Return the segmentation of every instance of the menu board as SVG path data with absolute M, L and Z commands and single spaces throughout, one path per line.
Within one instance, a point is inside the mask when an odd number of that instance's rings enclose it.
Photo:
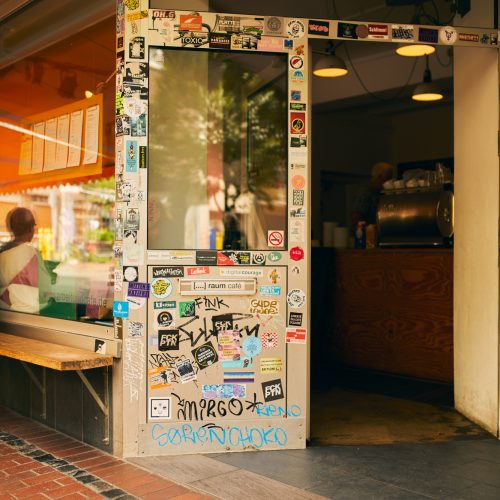
M 23 124 L 26 133 L 22 136 L 19 158 L 19 175 L 32 177 L 35 185 L 37 181 L 64 180 L 102 173 L 102 144 L 103 114 L 102 95 L 98 94 L 88 99 L 81 100 L 71 104 L 28 117 Z

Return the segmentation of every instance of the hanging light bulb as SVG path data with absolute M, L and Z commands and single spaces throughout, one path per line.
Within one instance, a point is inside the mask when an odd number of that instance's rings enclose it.
M 433 54 L 436 50 L 433 45 L 421 44 L 399 44 L 396 48 L 396 53 L 401 56 L 408 57 L 419 57 Z
M 412 99 L 416 101 L 423 101 L 425 102 L 441 100 L 444 97 L 439 86 L 432 81 L 432 76 L 429 67 L 429 60 L 426 54 L 426 68 L 424 72 L 423 82 L 417 85 L 414 90 L 412 94 Z
M 328 44 L 325 54 L 318 58 L 313 67 L 313 73 L 315 76 L 328 78 L 344 76 L 349 72 L 344 61 L 339 57 L 335 55 L 335 50 L 332 40 Z

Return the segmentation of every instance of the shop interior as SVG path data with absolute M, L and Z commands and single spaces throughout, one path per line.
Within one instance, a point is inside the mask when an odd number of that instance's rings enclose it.
M 311 441 L 320 444 L 345 444 L 406 442 L 425 439 L 436 440 L 451 439 L 462 434 L 479 432 L 453 410 L 453 239 L 447 229 L 432 237 L 443 196 L 451 197 L 453 189 L 453 50 L 442 46 L 429 56 L 405 57 L 396 54 L 397 44 L 337 41 L 333 45 L 313 40 L 315 68 L 320 68 L 325 51 L 343 60 L 349 73 L 338 77 L 313 77 L 312 222 L 312 280 Z M 360 240 L 356 202 L 368 191 L 378 203 L 377 219 L 365 222 L 375 234 L 370 236 L 363 226 Z M 440 98 L 432 101 L 412 100 L 427 67 Z M 373 185 L 372 170 L 380 161 L 392 165 L 393 178 L 383 178 L 384 184 Z M 383 213 L 385 199 L 391 202 L 396 213 Z M 427 213 L 432 219 L 427 228 L 422 221 Z M 427 206 L 428 196 L 436 198 Z
M 22 207 L 32 212 L 36 224 L 32 244 L 39 252 L 43 262 L 38 274 L 48 277 L 43 299 L 40 284 L 40 299 L 37 305 L 0 300 L 0 308 L 52 317 L 108 325 L 112 325 L 114 219 L 115 182 L 114 173 L 114 84 L 109 82 L 115 73 L 115 21 L 111 16 L 82 30 L 89 21 L 85 15 L 79 18 L 80 25 L 73 27 L 77 33 L 63 38 L 56 18 L 63 22 L 69 14 L 63 9 L 56 15 L 39 4 L 35 13 L 20 12 L 5 22 L 4 51 L 0 59 L 1 119 L 0 146 L 2 150 L 0 176 L 0 246 L 8 243 L 13 236 L 7 225 L 7 216 L 13 208 Z M 78 150 L 75 164 L 70 166 L 68 149 L 60 148 L 60 136 L 54 137 L 53 157 L 62 153 L 63 165 L 50 164 L 50 151 L 47 145 L 40 156 L 45 160 L 44 172 L 27 174 L 22 171 L 22 143 L 29 140 L 30 146 L 36 139 L 32 121 L 44 120 L 58 122 L 75 110 L 85 110 L 96 95 L 102 97 L 101 151 L 98 166 L 90 164 Z M 44 20 L 54 28 L 45 40 L 48 48 L 40 48 L 39 41 L 45 27 Z M 11 62 L 13 48 L 19 51 Z M 58 124 L 57 135 L 63 129 Z M 2 262 L 6 269 L 10 264 Z M 50 135 L 47 124 L 46 135 Z

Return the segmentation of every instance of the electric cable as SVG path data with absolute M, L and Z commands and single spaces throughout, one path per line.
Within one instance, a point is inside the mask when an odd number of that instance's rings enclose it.
M 404 91 L 408 85 L 412 78 L 419 58 L 414 58 L 413 64 L 411 70 L 407 79 L 403 86 L 398 89 L 392 96 L 388 97 L 382 97 L 373 92 L 366 86 L 358 72 L 350 56 L 347 43 L 344 48 L 348 59 L 355 75 L 358 81 L 367 94 L 376 99 L 380 101 L 390 101 L 399 97 Z

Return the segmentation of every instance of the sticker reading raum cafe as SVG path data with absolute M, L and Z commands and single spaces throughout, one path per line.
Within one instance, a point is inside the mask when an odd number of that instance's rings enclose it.
M 179 289 L 180 295 L 254 295 L 256 292 L 256 279 L 250 279 L 227 280 L 223 279 L 188 279 L 184 278 L 179 280 Z

